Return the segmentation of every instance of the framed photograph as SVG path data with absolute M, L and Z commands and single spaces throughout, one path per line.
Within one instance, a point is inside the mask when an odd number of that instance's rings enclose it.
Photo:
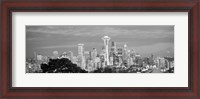
M 35 0 L 31 0 L 25 1 L 21 0 L 13 1 L 6 0 L 1 2 L 1 79 L 1 98 L 86 98 L 116 98 L 161 99 L 165 98 L 176 99 L 200 99 L 199 58 L 199 0 L 190 1 L 186 0 L 181 1 L 179 0 L 170 1 L 160 0 L 122 0 L 112 0 L 104 1 L 97 0 L 93 1 L 89 0 L 77 0 L 73 1 L 69 0 L 65 1 L 43 0 L 39 1 Z

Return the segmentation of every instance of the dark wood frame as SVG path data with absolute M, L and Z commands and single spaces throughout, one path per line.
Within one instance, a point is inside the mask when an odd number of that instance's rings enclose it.
M 124 98 L 153 99 L 157 98 L 166 99 L 189 99 L 187 98 L 196 99 L 200 99 L 200 81 L 199 56 L 199 1 L 197 0 L 136 0 L 130 1 L 132 0 L 101 0 L 103 1 L 97 0 L 85 0 L 83 3 L 83 0 L 69 0 L 65 1 L 45 0 L 40 1 L 36 0 L 3 0 L 1 3 L 1 44 L 1 74 L 1 79 L 0 84 L 1 94 L 0 98 L 63 98 Z M 27 12 L 80 12 L 78 11 L 85 12 L 147 12 L 145 11 L 152 12 L 189 12 L 188 24 L 189 28 L 188 34 L 189 34 L 188 40 L 189 52 L 188 62 L 189 61 L 188 67 L 189 69 L 188 73 L 189 81 L 189 87 L 167 87 L 169 88 L 163 87 L 156 88 L 142 87 L 137 88 L 135 87 L 122 87 L 124 88 L 110 87 L 107 88 L 103 87 L 99 88 L 95 87 L 89 88 L 82 88 L 78 87 L 74 88 L 65 87 L 61 88 L 52 88 L 48 87 L 40 88 L 27 87 L 23 88 L 15 88 L 11 86 L 12 78 L 12 49 L 12 31 L 12 12 Z

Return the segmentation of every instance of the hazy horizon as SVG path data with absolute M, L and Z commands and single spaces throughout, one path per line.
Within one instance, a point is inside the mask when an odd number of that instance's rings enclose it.
M 84 44 L 84 48 L 86 51 L 90 51 L 94 48 L 96 48 L 99 54 L 103 45 L 103 41 L 101 38 L 104 36 L 108 36 L 111 38 L 109 44 L 110 46 L 112 41 L 116 42 L 118 48 L 124 46 L 122 45 L 127 44 L 129 49 L 133 49 L 138 53 L 143 56 L 149 56 L 153 54 L 157 56 L 174 56 L 174 26 L 172 25 L 42 25 L 27 25 L 26 28 L 26 58 L 28 58 L 33 57 L 34 53 L 35 52 L 39 54 L 41 54 L 45 56 L 53 56 L 53 51 L 58 51 L 60 55 L 64 52 L 72 51 L 76 56 L 78 52 L 78 46 L 76 46 L 80 43 Z

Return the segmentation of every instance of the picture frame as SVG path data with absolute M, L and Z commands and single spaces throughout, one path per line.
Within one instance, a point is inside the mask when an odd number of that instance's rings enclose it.
M 199 0 L 190 0 L 192 1 L 184 0 L 180 1 L 180 0 L 167 1 L 161 0 L 149 0 L 151 1 L 143 0 L 136 0 L 132 1 L 128 0 L 115 0 L 117 1 L 110 0 L 106 1 L 94 0 L 96 1 L 87 0 L 83 2 L 82 0 L 68 1 L 55 1 L 51 0 L 49 1 L 45 0 L 39 1 L 30 0 L 26 1 L 20 0 L 12 1 L 6 0 L 1 2 L 1 48 L 1 87 L 1 98 L 56 98 L 118 98 L 122 98 L 151 99 L 161 99 L 165 98 L 178 99 L 186 99 L 190 98 L 192 99 L 196 99 L 200 98 L 200 81 L 199 74 L 200 76 L 199 59 L 199 11 Z M 12 48 L 12 12 L 188 12 L 188 63 L 188 87 L 12 87 L 12 50 L 16 50 Z

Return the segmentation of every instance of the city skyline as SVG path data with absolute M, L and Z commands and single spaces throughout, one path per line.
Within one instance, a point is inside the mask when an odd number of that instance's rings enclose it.
M 104 43 L 101 38 L 103 37 L 101 36 L 107 35 L 111 38 L 108 46 L 110 51 L 111 42 L 113 41 L 117 43 L 116 44 L 118 48 L 122 48 L 124 44 L 128 44 L 128 48 L 133 49 L 137 52 L 144 56 L 149 56 L 150 54 L 154 54 L 160 56 L 169 56 L 173 57 L 174 53 L 174 26 L 170 25 L 165 26 L 167 25 L 161 26 L 163 25 L 155 26 L 149 26 L 119 25 L 91 25 L 81 25 L 83 26 L 77 25 L 78 26 L 72 25 L 68 25 L 66 26 L 26 26 L 26 57 L 28 58 L 33 57 L 35 51 L 36 52 L 46 56 L 53 56 L 52 52 L 56 50 L 57 51 L 58 51 L 60 55 L 64 52 L 68 52 L 71 51 L 76 55 L 78 55 L 78 44 L 84 44 L 84 48 L 86 51 L 90 51 L 94 48 L 96 48 L 98 53 L 100 52 L 102 47 Z
M 174 71 L 174 57 L 164 56 L 166 57 L 161 57 L 155 56 L 152 54 L 148 57 L 143 57 L 138 53 L 136 53 L 134 49 L 129 49 L 127 45 L 125 43 L 123 47 L 124 48 L 118 48 L 117 49 L 116 44 L 113 40 L 111 43 L 111 47 L 109 49 L 109 40 L 112 39 L 108 36 L 103 36 L 102 39 L 104 43 L 104 44 L 100 53 L 97 52 L 96 48 L 93 48 L 92 51 L 85 51 L 84 48 L 84 44 L 78 44 L 78 55 L 74 56 L 73 52 L 69 51 L 70 52 L 63 52 L 63 54 L 59 55 L 58 51 L 53 51 L 53 55 L 52 57 L 46 56 L 44 56 L 35 52 L 34 53 L 34 58 L 30 58 L 26 59 L 26 72 L 29 73 L 42 73 L 40 72 L 47 73 L 173 73 Z

